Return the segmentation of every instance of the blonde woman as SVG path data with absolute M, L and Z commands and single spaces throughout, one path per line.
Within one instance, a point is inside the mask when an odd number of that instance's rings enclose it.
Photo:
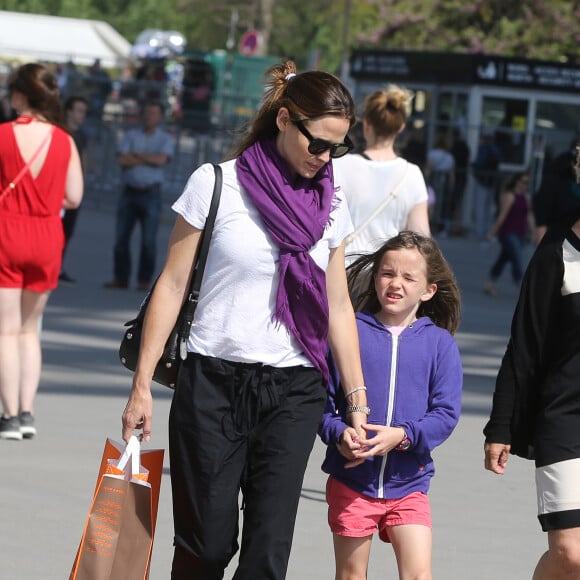
M 404 88 L 391 85 L 384 90 L 379 90 L 368 95 L 364 103 L 363 116 L 363 130 L 366 146 L 362 153 L 348 155 L 333 162 L 336 183 L 340 185 L 348 202 L 355 229 L 354 235 L 349 238 L 346 254 L 361 253 L 376 250 L 382 242 L 404 230 L 411 230 L 430 236 L 427 201 L 428 197 L 425 181 L 420 168 L 416 165 L 408 162 L 397 154 L 394 148 L 396 139 L 406 127 L 407 113 L 413 94 Z

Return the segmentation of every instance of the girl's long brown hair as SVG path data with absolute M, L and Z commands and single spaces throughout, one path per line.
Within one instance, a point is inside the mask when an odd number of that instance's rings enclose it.
M 436 241 L 419 233 L 408 231 L 402 231 L 396 236 L 388 240 L 374 253 L 362 255 L 347 268 L 347 276 L 355 311 L 368 311 L 374 314 L 380 311 L 381 307 L 375 289 L 375 279 L 383 257 L 386 252 L 404 249 L 417 249 L 426 261 L 427 284 L 437 284 L 437 291 L 431 299 L 421 303 L 417 312 L 417 317 L 428 316 L 436 325 L 445 329 L 454 334 L 459 326 L 461 310 L 460 294 L 454 274 L 444 257 Z

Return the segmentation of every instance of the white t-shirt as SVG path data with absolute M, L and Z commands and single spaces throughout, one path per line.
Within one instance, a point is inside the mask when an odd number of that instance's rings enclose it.
M 335 184 L 340 186 L 347 200 L 355 230 L 366 221 L 385 199 L 405 179 L 403 186 L 399 188 L 395 198 L 391 200 L 381 213 L 374 218 L 346 247 L 346 253 L 365 253 L 376 250 L 383 242 L 406 228 L 409 214 L 413 207 L 422 202 L 427 201 L 427 191 L 423 174 L 417 165 L 409 163 L 402 158 L 386 161 L 368 160 L 357 154 L 350 154 L 333 161 Z M 404 176 L 408 165 L 408 175 Z
M 235 170 L 235 159 L 221 164 L 223 172 L 223 187 L 195 317 L 188 343 L 188 351 L 237 362 L 261 363 L 278 367 L 299 365 L 312 366 L 286 327 L 273 321 L 278 281 L 278 249 L 264 229 L 259 213 L 240 185 Z M 172 208 L 194 227 L 203 229 L 209 207 L 215 180 L 212 164 L 204 164 L 191 175 L 184 191 Z M 311 249 L 310 254 L 318 266 L 326 271 L 330 249 L 338 247 L 353 229 L 347 205 L 338 191 L 339 204 L 331 213 L 331 220 L 324 231 L 323 238 Z

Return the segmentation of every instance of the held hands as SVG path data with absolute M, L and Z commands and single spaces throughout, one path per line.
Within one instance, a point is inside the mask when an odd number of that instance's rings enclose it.
M 361 427 L 365 434 L 364 439 L 359 436 L 354 428 L 350 427 L 343 431 L 341 442 L 337 444 L 338 450 L 345 458 L 350 460 L 344 467 L 349 468 L 362 464 L 369 457 L 386 455 L 390 451 L 398 446 L 405 436 L 404 430 L 400 427 L 393 427 L 363 423 L 362 422 Z
M 353 428 L 359 439 L 366 439 L 366 432 L 363 427 L 366 422 L 368 417 L 366 413 L 358 412 L 354 412 L 347 415 L 347 419 L 350 424 Z
M 486 470 L 489 470 L 497 474 L 504 474 L 508 459 L 511 446 L 512 445 L 500 443 L 487 443 L 484 445 L 485 457 L 484 465 Z
M 364 458 L 358 458 L 358 453 L 362 452 L 365 448 L 362 443 L 357 431 L 354 427 L 347 427 L 343 432 L 341 436 L 340 442 L 337 443 L 337 448 L 341 454 L 349 461 L 344 466 L 348 468 L 354 467 L 364 462 Z

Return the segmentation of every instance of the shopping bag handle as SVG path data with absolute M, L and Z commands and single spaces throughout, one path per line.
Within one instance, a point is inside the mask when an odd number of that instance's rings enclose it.
M 135 435 L 132 435 L 127 443 L 123 452 L 118 461 L 117 468 L 120 470 L 124 471 L 130 458 L 131 462 L 131 470 L 130 475 L 128 472 L 129 480 L 133 476 L 140 474 L 140 443 L 138 439 Z

